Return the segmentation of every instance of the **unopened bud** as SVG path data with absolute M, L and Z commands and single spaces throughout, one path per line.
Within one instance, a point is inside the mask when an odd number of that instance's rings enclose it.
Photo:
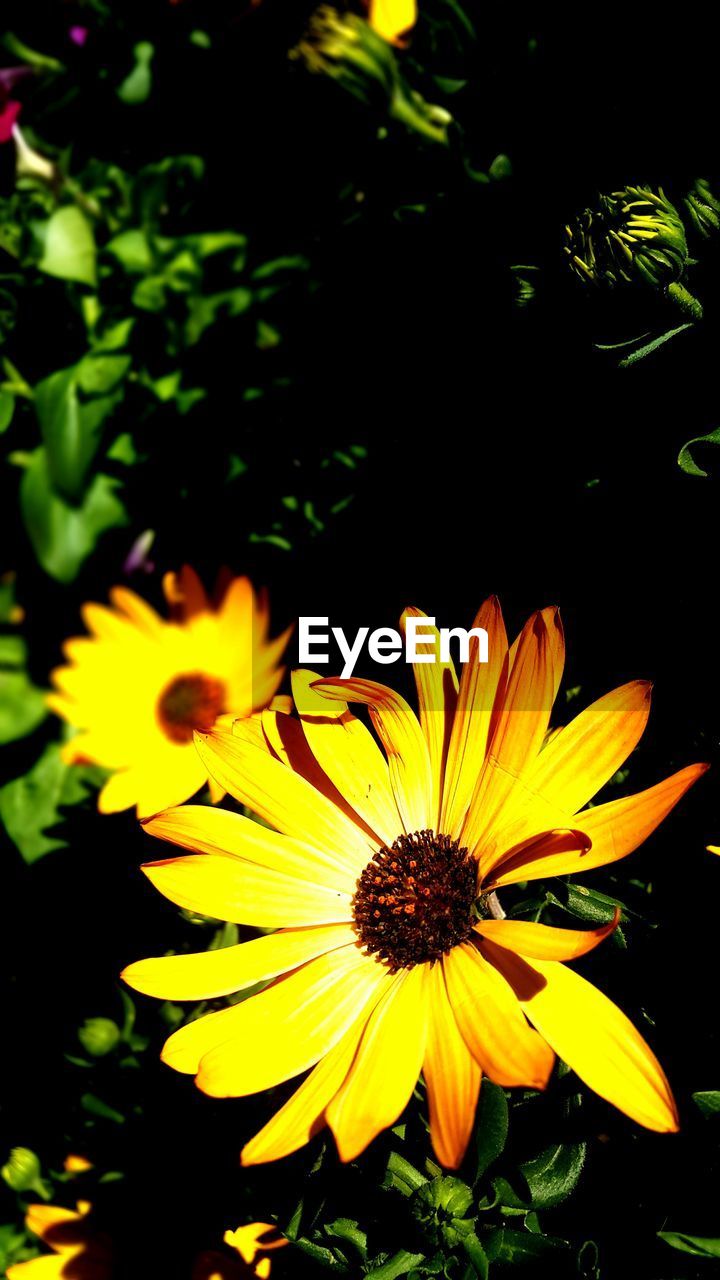
M 8 1159 L 1 1171 L 3 1179 L 10 1188 L 17 1192 L 24 1192 L 32 1190 L 37 1190 L 41 1175 L 41 1167 L 38 1158 L 32 1150 L 22 1147 L 16 1147 L 11 1151 Z
M 78 1030 L 78 1039 L 87 1053 L 94 1057 L 101 1057 L 105 1056 L 114 1050 L 120 1041 L 121 1033 L 116 1023 L 110 1019 L 101 1017 L 87 1019 Z

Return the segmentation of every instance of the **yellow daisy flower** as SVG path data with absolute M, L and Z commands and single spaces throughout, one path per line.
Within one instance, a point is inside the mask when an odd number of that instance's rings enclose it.
M 53 1252 L 24 1262 L 11 1265 L 7 1270 L 7 1280 L 109 1280 L 112 1274 L 112 1261 L 110 1247 L 106 1238 L 93 1231 L 87 1220 L 92 1206 L 86 1202 L 79 1202 L 75 1211 L 48 1204 L 34 1204 L 29 1207 L 26 1219 L 27 1229 L 42 1240 Z
M 293 1096 L 243 1150 L 244 1164 L 276 1159 L 297 1149 L 326 1124 L 332 1129 L 342 1160 L 352 1160 L 404 1111 L 421 1070 L 427 1085 L 433 1149 L 444 1166 L 458 1167 L 469 1141 L 482 1074 L 500 1085 L 544 1088 L 558 1053 L 588 1086 L 650 1130 L 675 1131 L 676 1106 L 659 1062 L 626 1016 L 565 962 L 592 950 L 616 925 L 582 931 L 502 918 L 497 893 L 517 882 L 590 870 L 622 859 L 647 838 L 707 766 L 692 765 L 639 794 L 583 809 L 633 750 L 648 720 L 650 685 L 638 680 L 613 690 L 548 738 L 549 717 L 563 669 L 564 641 L 557 609 L 535 613 L 509 648 L 498 602 L 490 598 L 473 623 L 489 635 L 489 663 L 480 665 L 472 648 L 459 683 L 451 662 L 415 666 L 420 718 L 401 696 L 382 685 L 365 679 L 321 679 L 306 670 L 294 673 L 293 692 L 300 718 L 264 713 L 265 751 L 243 726 L 198 736 L 198 751 L 216 781 L 277 831 L 231 812 L 187 805 L 154 817 L 146 830 L 195 853 L 146 865 L 147 877 L 173 902 L 205 915 L 279 931 L 228 949 L 139 961 L 123 974 L 133 988 L 163 999 L 195 1001 L 229 994 L 263 981 L 271 984 L 245 1001 L 185 1024 L 166 1041 L 162 1058 L 215 1097 L 250 1095 L 310 1071 Z M 385 753 L 348 707 L 349 701 L 366 705 Z
M 163 583 L 172 617 L 163 620 L 143 599 L 123 586 L 110 591 L 112 607 L 89 603 L 81 611 L 90 636 L 68 640 L 63 648 L 69 663 L 51 673 L 56 690 L 47 700 L 54 711 L 80 730 L 63 751 L 68 762 L 91 762 L 113 770 L 98 799 L 101 813 L 117 812 L 136 804 L 140 818 L 188 799 L 208 782 L 208 773 L 193 744 L 193 731 L 210 731 L 219 716 L 226 713 L 242 719 L 269 705 L 284 675 L 279 663 L 291 632 L 268 642 L 269 614 L 265 596 L 257 599 L 248 578 L 232 579 L 217 605 L 211 604 L 196 574 L 186 566 L 179 575 L 167 575 Z M 214 800 L 223 794 L 213 786 Z
M 377 33 L 390 43 L 398 44 L 401 38 L 409 32 L 415 24 L 417 19 L 417 5 L 416 0 L 368 0 L 369 14 L 369 23 Z

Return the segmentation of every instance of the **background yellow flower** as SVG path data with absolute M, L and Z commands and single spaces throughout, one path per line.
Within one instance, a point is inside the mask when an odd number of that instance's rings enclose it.
M 99 795 L 99 809 L 107 814 L 135 805 L 141 818 L 189 798 L 208 781 L 208 774 L 193 745 L 194 730 L 210 731 L 218 716 L 228 713 L 241 719 L 270 704 L 284 673 L 278 665 L 291 632 L 268 642 L 269 615 L 266 597 L 257 598 L 247 577 L 231 580 L 217 604 L 212 604 L 195 572 L 186 566 L 179 575 L 167 575 L 163 584 L 172 616 L 162 619 L 149 604 L 123 586 L 111 590 L 111 607 L 86 603 L 82 616 L 91 635 L 66 641 L 64 648 L 69 664 L 56 669 L 51 676 L 57 691 L 47 698 L 52 709 L 81 731 L 64 748 L 67 761 L 89 761 L 113 771 Z M 223 793 L 214 787 L 214 799 Z

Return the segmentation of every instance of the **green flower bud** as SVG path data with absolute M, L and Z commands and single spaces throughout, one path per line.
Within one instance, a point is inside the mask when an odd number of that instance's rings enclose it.
M 94 1057 L 103 1057 L 113 1051 L 121 1040 L 121 1032 L 116 1023 L 110 1019 L 102 1017 L 88 1018 L 78 1030 L 78 1039 L 87 1053 Z
M 3 1179 L 10 1188 L 17 1192 L 24 1192 L 32 1190 L 37 1190 L 41 1175 L 41 1167 L 38 1157 L 29 1148 L 17 1147 L 11 1151 L 8 1159 L 1 1171 Z
M 659 188 L 657 192 L 648 187 L 628 187 L 624 190 L 600 197 L 596 209 L 587 209 L 566 229 L 568 242 L 565 247 L 571 269 L 583 282 L 611 289 L 636 284 L 662 291 L 698 319 L 703 309 L 685 287 L 682 280 L 689 258 L 684 226 L 678 210 Z
M 720 229 L 720 201 L 713 194 L 706 179 L 698 179 L 694 184 L 693 188 L 683 200 L 684 207 L 689 217 L 690 224 L 699 234 L 704 239 L 708 239 L 715 235 Z
M 310 72 L 328 76 L 363 103 L 386 112 L 394 119 L 432 141 L 446 143 L 448 126 L 452 118 L 444 108 L 429 103 L 407 84 L 392 48 L 365 20 L 353 13 L 340 13 L 331 6 L 323 5 L 312 16 L 305 34 L 289 57 L 301 61 Z
M 468 1234 L 474 1230 L 475 1217 L 470 1215 L 473 1207 L 472 1190 L 461 1180 L 452 1176 L 440 1176 L 419 1188 L 412 1199 L 412 1213 L 434 1242 L 453 1248 Z

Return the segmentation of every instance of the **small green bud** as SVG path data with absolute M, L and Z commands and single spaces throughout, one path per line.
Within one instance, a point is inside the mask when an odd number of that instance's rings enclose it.
M 703 309 L 681 281 L 690 260 L 684 226 L 678 210 L 661 189 L 637 186 L 601 196 L 596 209 L 587 209 L 566 228 L 567 238 L 565 249 L 571 269 L 583 282 L 611 289 L 635 284 L 663 291 L 683 309 L 699 318 Z
M 461 1180 L 450 1175 L 438 1177 L 420 1187 L 413 1196 L 412 1207 L 413 1216 L 418 1220 L 435 1243 L 454 1248 L 466 1234 L 472 1231 L 475 1219 L 472 1214 L 473 1196 L 471 1189 Z
M 41 1176 L 41 1166 L 38 1158 L 32 1150 L 22 1147 L 17 1147 L 11 1150 L 8 1160 L 1 1170 L 3 1179 L 10 1188 L 17 1192 L 24 1192 L 37 1189 Z
M 87 1053 L 94 1057 L 103 1057 L 113 1051 L 121 1040 L 121 1032 L 116 1023 L 110 1019 L 102 1017 L 88 1018 L 78 1030 L 78 1039 Z
M 391 46 L 361 17 L 350 12 L 342 14 L 330 5 L 322 5 L 311 17 L 305 34 L 289 55 L 293 60 L 302 62 L 310 73 L 328 76 L 364 104 L 386 112 L 393 118 L 431 141 L 447 143 L 447 129 L 453 117 L 443 108 L 429 103 L 406 82 Z

